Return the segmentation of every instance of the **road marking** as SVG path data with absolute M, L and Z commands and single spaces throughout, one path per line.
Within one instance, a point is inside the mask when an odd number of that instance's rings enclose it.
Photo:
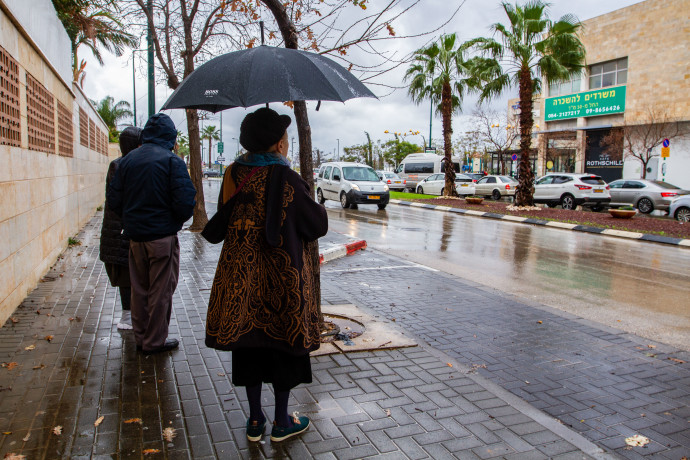
M 438 272 L 439 270 L 420 264 L 416 264 L 406 265 L 386 266 L 370 267 L 357 268 L 334 270 L 322 270 L 322 272 L 327 273 L 357 272 L 365 271 L 382 270 L 404 269 L 407 268 L 418 268 L 426 270 L 433 272 Z

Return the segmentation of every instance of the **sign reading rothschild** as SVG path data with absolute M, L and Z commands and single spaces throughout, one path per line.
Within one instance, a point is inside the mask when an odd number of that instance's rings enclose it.
M 564 96 L 553 97 L 545 99 L 545 121 L 553 121 L 581 117 L 598 116 L 625 112 L 626 85 L 607 88 Z

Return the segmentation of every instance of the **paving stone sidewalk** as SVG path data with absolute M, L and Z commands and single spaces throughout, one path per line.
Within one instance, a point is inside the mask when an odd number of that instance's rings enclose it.
M 362 304 L 411 331 L 435 349 L 443 351 L 464 365 L 476 367 L 479 374 L 570 427 L 608 451 L 630 459 L 647 457 L 680 460 L 690 457 L 690 353 L 642 338 L 489 288 L 420 266 L 369 248 L 365 254 L 341 260 L 322 269 L 323 296 L 333 302 Z M 647 437 L 651 442 L 644 448 L 628 448 L 624 439 L 637 434 Z M 458 247 L 458 257 L 462 257 L 462 250 Z
M 314 384 L 299 387 L 292 395 L 291 407 L 311 417 L 315 426 L 300 438 L 273 445 L 267 436 L 262 443 L 247 443 L 244 427 L 248 411 L 244 390 L 235 391 L 230 382 L 231 354 L 208 349 L 203 344 L 207 300 L 220 247 L 207 244 L 196 234 L 181 232 L 181 278 L 174 300 L 171 336 L 181 338 L 180 350 L 147 358 L 136 351 L 132 333 L 116 331 L 120 307 L 116 289 L 110 286 L 103 266 L 98 260 L 98 235 L 102 216 L 96 215 L 77 237 L 83 244 L 69 249 L 0 331 L 0 457 L 11 453 L 25 455 L 27 459 L 82 458 L 237 458 L 346 459 L 372 457 L 382 458 L 541 459 L 608 458 L 593 443 L 446 355 L 426 346 L 403 349 L 318 357 L 313 359 Z M 352 275 L 324 274 L 324 302 L 335 302 L 343 297 L 338 285 Z M 333 262 L 333 268 L 365 259 L 366 253 Z M 266 414 L 272 419 L 271 388 L 264 388 Z M 363 303 L 359 306 L 380 308 L 381 300 L 378 295 Z M 356 284 L 349 286 L 347 298 L 352 291 L 367 294 L 368 290 Z M 163 438 L 165 428 L 175 428 L 175 437 L 170 441 Z M 339 235 L 330 235 L 323 242 L 337 242 Z

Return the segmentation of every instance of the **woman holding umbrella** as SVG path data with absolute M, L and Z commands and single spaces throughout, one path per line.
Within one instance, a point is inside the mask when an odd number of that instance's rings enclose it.
M 240 127 L 240 143 L 249 153 L 239 158 L 226 170 L 218 203 L 219 209 L 227 202 L 230 208 L 227 230 L 211 291 L 207 318 L 206 345 L 219 350 L 232 351 L 232 381 L 234 385 L 246 387 L 250 410 L 246 434 L 250 441 L 259 441 L 263 435 L 266 420 L 261 407 L 262 383 L 272 383 L 275 395 L 275 414 L 271 435 L 272 442 L 281 441 L 308 430 L 310 422 L 306 416 L 288 415 L 288 402 L 291 389 L 301 383 L 312 383 L 309 353 L 319 348 L 320 330 L 316 277 L 311 265 L 310 245 L 327 232 L 327 217 L 325 209 L 314 201 L 312 192 L 298 174 L 289 168 L 287 127 L 291 124 L 290 118 L 267 108 L 262 108 L 246 116 Z

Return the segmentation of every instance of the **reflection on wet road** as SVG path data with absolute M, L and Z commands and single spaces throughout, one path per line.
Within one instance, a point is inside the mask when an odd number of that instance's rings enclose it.
M 356 210 L 343 210 L 338 204 L 328 201 L 329 229 L 368 241 L 369 246 L 497 289 L 652 339 L 690 350 L 690 250 L 680 248 L 546 228 L 392 205 L 379 212 L 375 206 L 361 206 Z

